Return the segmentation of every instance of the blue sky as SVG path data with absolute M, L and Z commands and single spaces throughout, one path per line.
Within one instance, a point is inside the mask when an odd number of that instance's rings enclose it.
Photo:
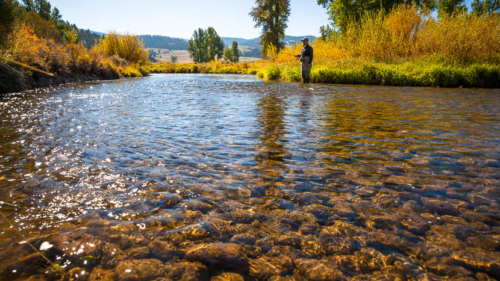
M 143 0 L 139 1 L 123 0 L 88 0 L 84 1 L 50 0 L 51 4 L 59 9 L 65 20 L 75 24 L 80 28 L 103 32 L 114 31 L 122 33 L 127 32 L 138 35 L 149 34 L 185 38 L 190 38 L 194 30 L 200 27 L 205 28 L 213 26 L 220 36 L 226 37 L 253 38 L 260 36 L 260 29 L 254 28 L 254 23 L 248 14 L 254 5 L 255 0 Z M 306 35 L 319 35 L 319 27 L 328 23 L 328 17 L 325 9 L 317 4 L 317 0 L 291 0 L 291 13 L 288 24 L 287 35 L 301 36 Z

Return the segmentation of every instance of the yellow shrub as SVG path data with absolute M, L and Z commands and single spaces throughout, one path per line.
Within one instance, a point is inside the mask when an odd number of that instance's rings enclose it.
M 129 62 L 134 63 L 143 64 L 148 62 L 149 54 L 144 48 L 143 42 L 136 36 L 125 34 L 127 35 L 122 35 L 112 32 L 107 34 L 104 39 L 100 39 L 98 43 L 94 48 L 103 55 L 107 57 L 111 57 L 115 55 L 128 61 Z
M 400 5 L 387 14 L 381 13 L 366 14 L 359 23 L 349 25 L 345 33 L 336 35 L 329 40 L 316 40 L 314 47 L 314 62 L 326 62 L 355 59 L 374 61 L 395 62 L 420 59 L 443 59 L 451 63 L 500 62 L 500 16 L 494 13 L 489 15 L 479 16 L 473 13 L 446 16 L 438 20 L 434 18 L 426 11 L 422 11 L 413 6 Z M 296 62 L 296 60 L 292 55 L 300 53 L 301 44 L 283 49 L 276 57 L 274 63 L 282 64 Z

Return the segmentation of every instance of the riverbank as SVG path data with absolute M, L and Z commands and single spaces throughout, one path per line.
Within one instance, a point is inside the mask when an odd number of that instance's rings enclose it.
M 51 76 L 35 72 L 31 73 L 28 73 L 10 69 L 4 65 L 0 64 L 0 94 L 12 93 L 44 87 L 60 85 L 70 83 L 79 83 L 92 81 L 120 79 L 119 73 L 111 69 L 99 69 L 98 71 L 90 73 L 67 73 Z

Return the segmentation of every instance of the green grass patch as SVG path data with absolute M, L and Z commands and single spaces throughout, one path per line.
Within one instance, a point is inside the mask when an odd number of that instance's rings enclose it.
M 321 63 L 313 66 L 311 73 L 311 82 L 317 83 L 340 84 L 355 84 L 378 85 L 405 86 L 459 87 L 471 87 L 494 88 L 500 87 L 500 65 L 494 64 L 447 65 L 442 63 L 416 62 L 392 63 L 361 62 L 351 61 L 341 61 L 329 64 Z M 299 63 L 292 63 L 283 65 L 271 65 L 259 70 L 258 77 L 266 81 L 279 80 L 293 82 L 301 82 L 301 67 Z

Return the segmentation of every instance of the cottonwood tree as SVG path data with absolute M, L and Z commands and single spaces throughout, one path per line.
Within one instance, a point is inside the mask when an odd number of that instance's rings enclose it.
M 285 31 L 287 27 L 288 18 L 290 14 L 290 0 L 256 0 L 255 2 L 256 6 L 252 8 L 250 15 L 256 23 L 254 26 L 262 28 L 261 42 L 259 44 L 263 45 L 262 54 L 263 57 L 267 56 L 267 52 L 270 46 L 274 46 L 278 51 L 284 47 L 283 39 L 285 38 Z
M 474 0 L 471 5 L 472 11 L 478 15 L 490 14 L 494 12 L 500 13 L 500 0 Z
M 18 8 L 17 2 L 14 0 L 0 0 L 0 48 L 6 44 L 7 38 L 9 34 L 13 29 L 16 16 L 16 12 Z
M 466 12 L 467 8 L 464 2 L 464 0 L 439 0 L 438 7 L 438 17 L 441 17 L 452 14 L 456 12 Z
M 437 5 L 437 0 L 416 0 L 412 1 L 408 0 L 317 0 L 317 3 L 327 9 L 330 19 L 333 24 L 333 28 L 337 29 L 341 32 L 345 32 L 349 24 L 355 22 L 359 22 L 366 13 L 383 11 L 388 12 L 396 5 L 404 4 L 409 5 L 415 5 L 418 7 L 423 7 L 434 11 Z
M 224 60 L 227 61 L 235 62 L 239 62 L 239 56 L 238 43 L 235 41 L 233 41 L 231 48 L 226 48 L 224 51 Z
M 239 56 L 238 43 L 235 41 L 233 41 L 232 45 L 233 61 L 234 62 L 239 62 L 240 54 Z
M 228 48 L 227 48 L 224 50 L 223 57 L 226 62 L 232 62 L 233 60 L 233 54 L 232 49 Z
M 189 45 L 187 49 L 189 52 L 191 57 L 195 63 L 202 63 L 211 61 L 216 59 L 214 57 L 221 58 L 224 51 L 224 43 L 217 33 L 213 27 L 209 27 L 206 31 L 201 28 L 193 32 L 193 37 L 189 41 Z

